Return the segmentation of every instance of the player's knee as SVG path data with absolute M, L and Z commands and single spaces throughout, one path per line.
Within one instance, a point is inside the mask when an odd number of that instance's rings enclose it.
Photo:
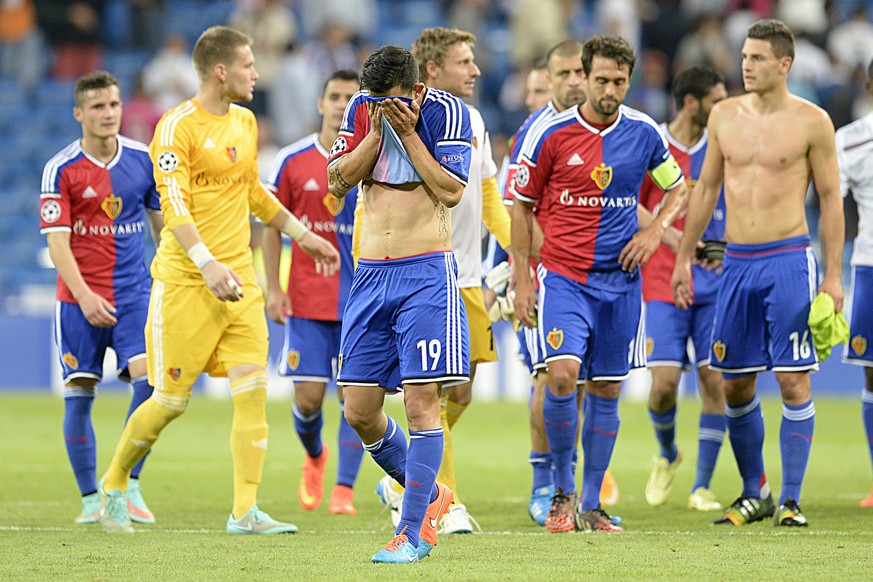
M 377 428 L 380 419 L 378 414 L 370 414 L 354 407 L 346 400 L 344 408 L 344 415 L 347 422 L 354 430 L 360 434 L 368 434 L 372 432 Z
M 811 396 L 809 373 L 779 373 L 777 377 L 783 401 L 790 404 L 795 405 L 801 404 L 809 400 Z
M 866 387 L 867 392 L 873 392 L 873 368 L 867 367 L 865 369 Z
M 576 388 L 577 383 L 578 371 L 574 372 L 563 367 L 553 366 L 549 373 L 549 389 L 557 396 L 563 396 L 571 394 Z
M 158 406 L 155 407 L 155 413 L 163 418 L 165 424 L 183 414 L 187 409 L 190 396 L 188 392 L 181 394 L 172 394 L 155 391 L 152 395 L 152 399 Z
M 85 383 L 69 383 L 64 387 L 63 394 L 64 398 L 94 398 L 97 393 L 96 380 Z

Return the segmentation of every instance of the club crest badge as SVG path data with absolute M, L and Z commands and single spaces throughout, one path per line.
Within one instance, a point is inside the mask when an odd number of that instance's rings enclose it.
M 227 147 L 226 150 L 228 156 L 232 163 L 236 163 L 237 159 L 237 152 L 235 147 Z
M 77 357 L 72 354 L 73 353 L 67 353 L 63 354 L 62 359 L 66 366 L 74 370 L 79 367 L 79 363 Z
M 123 206 L 123 199 L 111 193 L 111 194 L 104 199 L 101 203 L 101 208 L 111 220 L 116 220 L 121 213 Z
M 648 337 L 645 342 L 645 352 L 648 359 L 653 354 L 655 342 L 654 338 Z
M 290 350 L 287 356 L 287 362 L 291 370 L 295 371 L 298 369 L 300 362 L 300 352 L 296 350 Z
M 328 192 L 323 199 L 323 204 L 328 210 L 332 216 L 338 216 L 342 211 L 344 207 L 345 199 L 336 197 L 332 194 Z
M 548 334 L 546 338 L 547 343 L 555 350 L 559 349 L 563 342 L 564 336 L 563 330 L 557 330 L 557 328 L 553 328 Z
M 181 375 L 181 368 L 177 367 L 172 367 L 168 369 L 168 374 L 171 378 L 174 381 L 178 381 Z
M 855 354 L 859 356 L 863 356 L 866 351 L 867 341 L 862 335 L 857 335 L 852 338 L 850 343 L 851 347 Z
M 613 177 L 613 168 L 610 166 L 606 166 L 602 163 L 593 169 L 590 175 L 591 178 L 599 189 L 604 190 L 610 185 Z
M 726 355 L 726 346 L 723 342 L 719 340 L 714 343 L 712 349 L 713 353 L 718 361 L 721 362 L 723 361 Z

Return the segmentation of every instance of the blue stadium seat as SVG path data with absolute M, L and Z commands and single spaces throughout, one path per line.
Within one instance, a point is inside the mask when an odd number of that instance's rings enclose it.
M 74 96 L 75 82 L 70 82 L 48 79 L 43 81 L 36 91 L 36 103 L 41 106 L 48 105 L 64 105 L 71 107 L 74 101 Z

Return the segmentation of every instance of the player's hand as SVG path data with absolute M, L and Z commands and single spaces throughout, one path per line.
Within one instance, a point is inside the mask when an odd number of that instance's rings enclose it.
M 290 297 L 279 288 L 269 289 L 267 296 L 267 312 L 270 319 L 279 324 L 284 324 L 286 320 L 292 313 L 292 307 Z
M 211 292 L 221 301 L 229 301 L 234 302 L 238 301 L 243 297 L 242 284 L 242 279 L 230 268 L 222 263 L 214 260 L 206 264 L 201 271 L 203 278 Z
M 661 242 L 661 237 L 658 231 L 658 222 L 653 222 L 650 226 L 643 230 L 636 233 L 628 243 L 621 251 L 619 258 L 623 270 L 630 272 L 645 265 L 657 249 Z
M 830 295 L 834 301 L 834 308 L 836 313 L 840 313 L 842 310 L 844 298 L 844 291 L 839 277 L 830 277 L 826 274 L 818 289 L 819 292 L 824 292 Z
M 675 265 L 671 281 L 671 287 L 673 294 L 674 304 L 681 309 L 686 310 L 690 307 L 693 302 L 693 296 L 691 286 L 691 259 L 687 257 L 678 256 Z
M 370 131 L 378 135 L 381 135 L 382 127 L 382 113 L 381 104 L 378 102 L 370 102 L 367 104 L 371 127 Z
M 498 296 L 505 296 L 512 277 L 512 267 L 506 260 L 491 269 L 485 276 L 484 282 L 487 288 L 492 290 Z
M 533 285 L 530 280 L 517 280 L 514 290 L 515 294 L 513 305 L 514 316 L 526 327 L 531 328 L 536 327 L 535 319 L 537 306 L 536 293 Z
M 316 272 L 326 277 L 333 276 L 339 268 L 340 262 L 340 256 L 338 251 L 333 245 L 323 238 L 311 232 L 307 232 L 298 242 L 302 250 L 311 256 L 315 259 Z
M 420 109 L 419 103 L 413 100 L 409 105 L 399 99 L 386 99 L 381 102 L 382 106 L 382 111 L 385 117 L 400 138 L 406 137 L 415 133 L 415 129 L 418 121 Z
M 114 316 L 116 309 L 109 301 L 92 291 L 88 290 L 82 298 L 77 298 L 78 303 L 84 315 L 89 323 L 95 327 L 105 328 L 114 326 L 117 322 L 117 318 Z

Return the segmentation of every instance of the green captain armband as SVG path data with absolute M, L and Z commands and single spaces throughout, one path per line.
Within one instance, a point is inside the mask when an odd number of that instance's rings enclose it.
M 675 159 L 671 154 L 663 163 L 649 173 L 653 180 L 661 189 L 666 190 L 674 186 L 682 177 L 682 171 Z

